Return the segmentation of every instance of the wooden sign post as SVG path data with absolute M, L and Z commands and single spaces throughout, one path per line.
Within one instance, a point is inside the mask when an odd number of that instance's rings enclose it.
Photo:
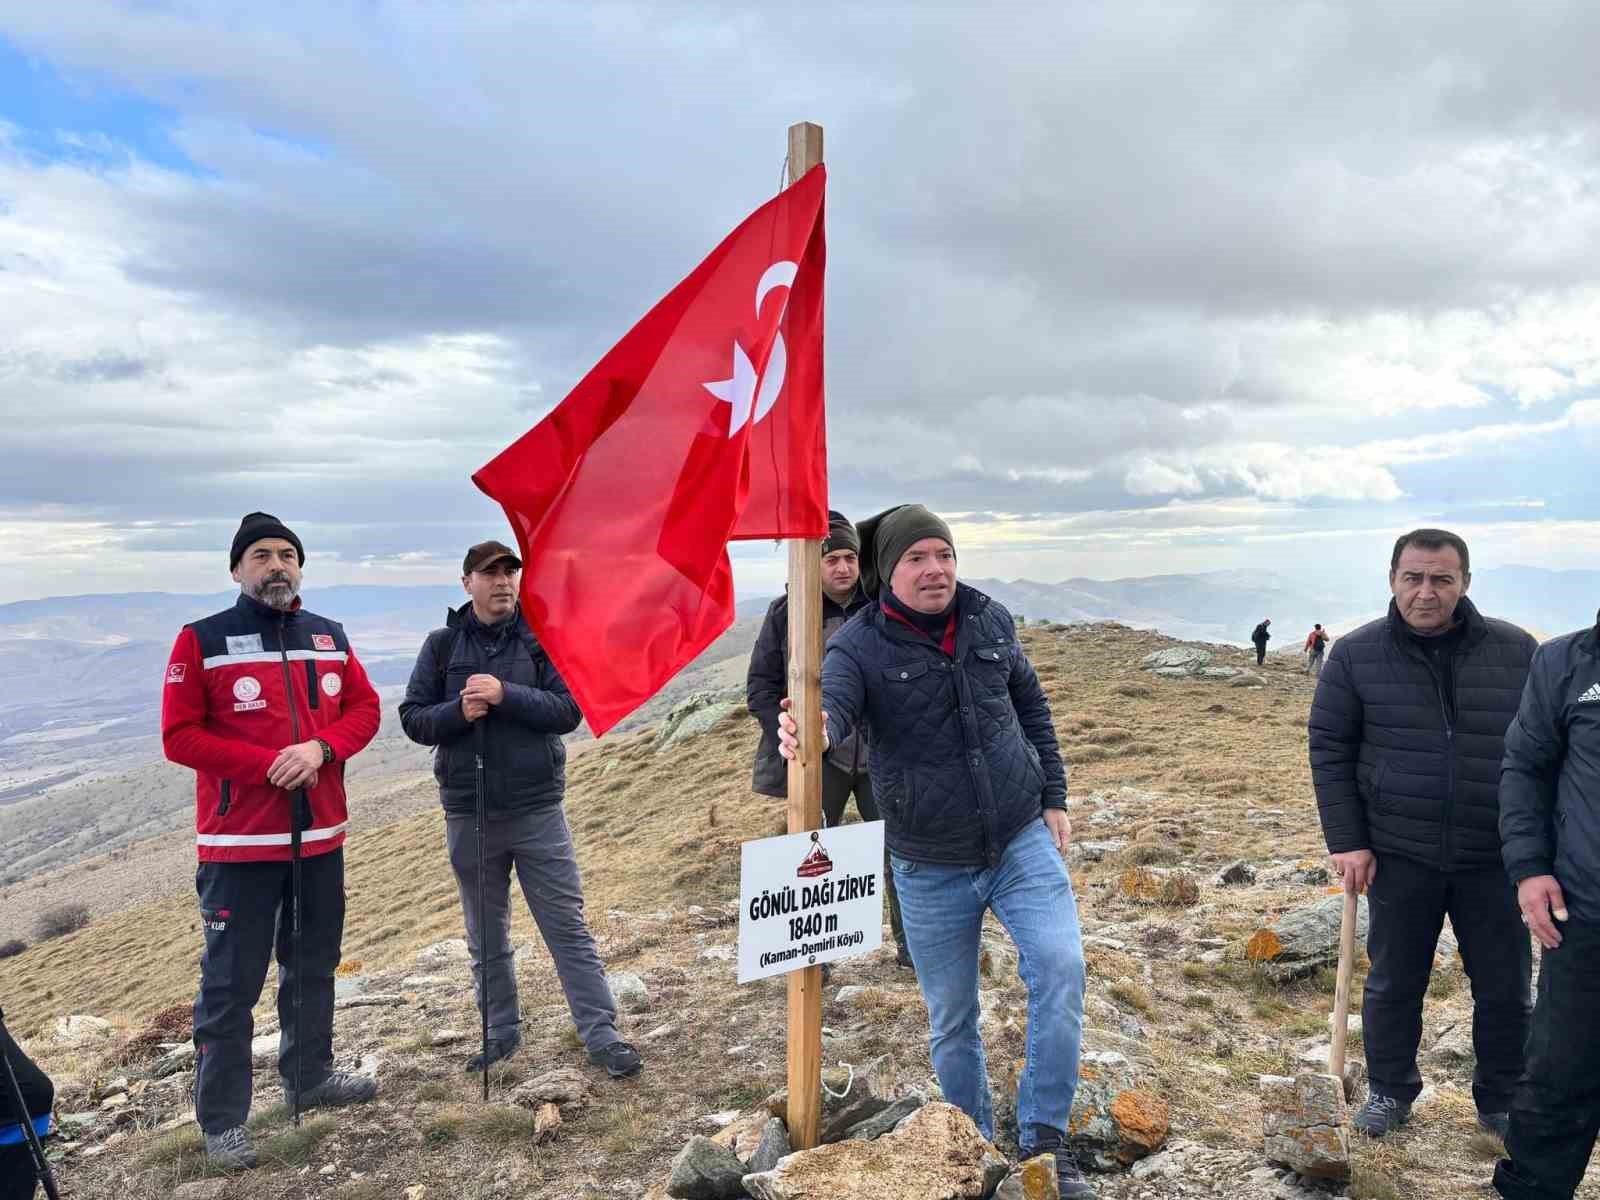
M 821 723 L 822 591 L 820 543 L 811 539 L 788 541 L 788 627 L 789 645 L 787 691 L 799 730 L 799 754 L 788 764 L 787 797 L 788 830 L 791 834 L 821 829 L 822 727 Z M 791 1146 L 797 1151 L 816 1147 L 819 1136 L 821 1095 L 821 967 L 811 966 L 788 973 L 788 1126 Z M 804 121 L 788 129 L 788 183 L 792 185 L 823 159 L 823 129 Z

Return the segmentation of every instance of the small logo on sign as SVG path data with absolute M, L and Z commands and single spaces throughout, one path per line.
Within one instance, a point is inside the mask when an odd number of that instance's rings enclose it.
M 329 698 L 338 696 L 342 689 L 342 678 L 336 673 L 330 672 L 322 675 L 320 683 L 321 689 Z
M 311 640 L 314 649 L 320 651 L 331 651 L 335 650 L 335 642 L 332 635 L 322 634 L 313 634 Z
M 231 636 L 226 637 L 227 650 L 230 655 L 239 655 L 264 652 L 261 634 L 251 634 L 253 635 Z
M 834 863 L 821 845 L 819 832 L 811 833 L 812 847 L 797 869 L 795 874 L 801 878 L 812 878 L 822 876 L 832 872 Z
M 173 663 L 168 666 L 165 681 L 168 685 L 182 683 L 186 676 L 186 663 Z
M 245 675 L 235 680 L 232 687 L 233 694 L 238 701 L 251 701 L 257 699 L 261 693 L 261 686 L 258 680 L 251 676 Z

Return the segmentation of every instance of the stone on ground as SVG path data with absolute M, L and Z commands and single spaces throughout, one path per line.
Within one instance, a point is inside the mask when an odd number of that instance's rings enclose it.
M 645 981 L 637 974 L 630 972 L 615 972 L 607 975 L 606 979 L 616 1003 L 625 1011 L 636 1012 L 647 1010 L 651 1004 L 651 996 Z
M 1141 663 L 1142 669 L 1161 672 L 1172 671 L 1184 674 L 1194 674 L 1209 664 L 1212 656 L 1210 652 L 1195 647 L 1179 646 L 1156 651 L 1146 656 Z
M 884 1136 L 894 1130 L 897 1126 L 920 1108 L 926 1102 L 920 1095 L 910 1095 L 894 1102 L 881 1111 L 850 1127 L 844 1134 L 845 1139 L 871 1140 Z
M 1216 877 L 1216 885 L 1221 886 L 1245 886 L 1255 883 L 1257 876 L 1256 869 L 1247 860 L 1239 859 L 1230 863 L 1219 871 Z
M 819 1139 L 823 1144 L 838 1141 L 853 1127 L 886 1109 L 894 1101 L 892 1072 L 885 1069 L 885 1058 L 880 1058 L 857 1069 L 835 1068 L 824 1071 Z M 781 1089 L 767 1098 L 763 1106 L 771 1116 L 787 1118 L 788 1100 L 787 1089 Z
M 1199 902 L 1200 894 L 1198 882 L 1192 873 L 1184 870 L 1135 866 L 1123 871 L 1118 877 L 1117 885 L 1124 897 L 1139 903 L 1175 907 L 1191 907 Z
M 105 1040 L 114 1034 L 114 1027 L 109 1021 L 89 1015 L 76 1014 L 59 1017 L 54 1022 L 51 1035 L 54 1041 L 63 1045 L 78 1045 Z
M 1143 1087 L 1137 1069 L 1127 1056 L 1115 1051 L 1086 1050 L 1081 1057 L 1079 1082 L 1068 1124 L 1069 1143 L 1081 1162 L 1103 1170 L 1114 1170 L 1131 1164 L 1161 1148 L 1169 1129 L 1169 1108 L 1166 1101 Z
M 994 1200 L 1059 1200 L 1060 1194 L 1054 1156 L 1050 1154 L 1042 1154 L 1025 1161 L 1009 1174 L 995 1193 Z
M 470 955 L 465 938 L 454 938 L 435 943 L 418 952 L 415 961 L 420 968 L 435 968 L 470 962 Z
M 764 1124 L 757 1147 L 749 1159 L 746 1168 L 746 1173 L 759 1173 L 769 1171 L 776 1167 L 779 1161 L 793 1151 L 785 1123 L 777 1117 L 771 1117 Z
M 791 1154 L 770 1171 L 747 1174 L 742 1182 L 747 1192 L 758 1200 L 960 1200 L 977 1200 L 991 1193 L 1004 1173 L 1005 1163 L 964 1112 L 943 1102 L 924 1105 L 891 1134 L 873 1141 L 851 1140 L 821 1146 L 813 1150 Z
M 1338 960 L 1339 931 L 1343 905 L 1343 894 L 1335 894 L 1283 913 L 1275 922 L 1265 925 L 1252 936 L 1246 947 L 1246 957 L 1277 982 L 1287 982 L 1310 975 L 1324 967 L 1336 965 Z M 1364 944 L 1368 927 L 1368 899 L 1363 895 L 1359 900 L 1357 920 L 1357 943 Z
M 702 1135 L 694 1135 L 673 1160 L 667 1188 L 668 1195 L 683 1200 L 731 1200 L 744 1194 L 743 1179 L 745 1168 L 733 1152 Z
M 562 1121 L 559 1108 L 556 1104 L 547 1102 L 539 1106 L 535 1111 L 533 1140 L 537 1145 L 554 1140 L 558 1134 Z
M 1303 1074 L 1293 1077 L 1261 1076 L 1260 1085 L 1266 1158 L 1312 1179 L 1348 1181 L 1350 1170 L 1348 1135 L 1344 1127 L 1346 1112 L 1343 1083 L 1331 1074 Z
M 546 1103 L 561 1105 L 580 1105 L 586 1102 L 592 1093 L 594 1086 L 582 1072 L 572 1068 L 557 1068 L 518 1084 L 510 1090 L 508 1098 L 512 1103 L 535 1109 Z
M 662 751 L 683 740 L 706 732 L 728 716 L 745 711 L 746 706 L 742 688 L 736 691 L 731 689 L 718 692 L 699 692 L 693 693 L 672 707 L 660 724 L 653 746 L 656 751 Z

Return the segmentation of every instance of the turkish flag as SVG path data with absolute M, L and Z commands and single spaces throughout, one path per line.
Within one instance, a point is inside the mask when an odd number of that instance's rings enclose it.
M 823 386 L 824 168 L 819 165 L 748 218 L 620 340 L 550 414 L 473 476 L 474 482 L 505 509 L 524 560 L 521 594 L 524 615 L 564 678 L 597 737 L 642 704 L 733 623 L 735 611 L 729 540 L 826 537 L 827 511 Z

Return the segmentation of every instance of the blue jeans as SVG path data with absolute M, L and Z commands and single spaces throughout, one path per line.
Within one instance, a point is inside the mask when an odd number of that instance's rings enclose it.
M 1026 1057 L 1017 1097 L 1019 1141 L 1024 1151 L 1040 1146 L 1041 1125 L 1064 1139 L 1077 1083 L 1082 1030 L 1085 971 L 1075 899 L 1065 865 L 1042 818 L 1013 837 L 995 868 L 932 864 L 891 857 L 908 944 L 930 1019 L 930 1053 L 944 1097 L 972 1118 L 986 1138 L 994 1137 L 993 1111 L 984 1051 L 979 1032 L 978 974 L 981 933 L 985 911 L 991 909 L 1018 946 L 1020 974 L 1029 994 Z

